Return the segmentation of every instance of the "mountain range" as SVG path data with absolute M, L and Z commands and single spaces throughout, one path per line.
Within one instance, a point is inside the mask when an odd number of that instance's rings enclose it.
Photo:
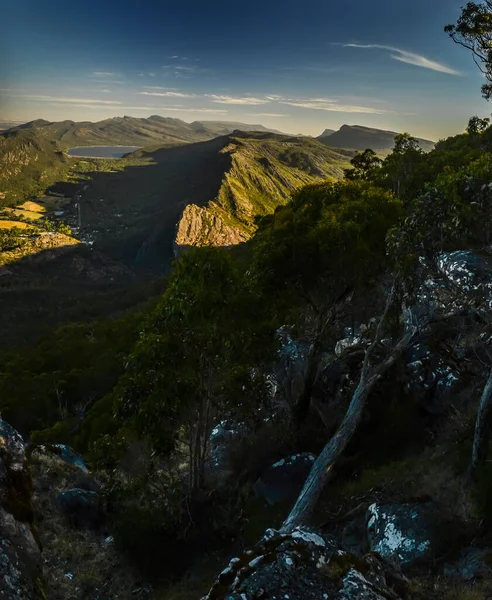
M 226 135 L 237 129 L 248 131 L 272 131 L 259 124 L 248 124 L 233 122 L 207 121 L 197 121 L 190 123 L 174 118 L 154 115 L 148 118 L 138 118 L 126 116 L 112 118 L 97 122 L 75 122 L 70 120 L 59 122 L 51 122 L 40 119 L 9 129 L 4 135 L 16 135 L 19 131 L 34 130 L 42 137 L 57 142 L 59 148 L 64 149 L 77 146 L 102 145 L 114 145 L 155 146 L 183 144 L 209 140 L 221 135 Z

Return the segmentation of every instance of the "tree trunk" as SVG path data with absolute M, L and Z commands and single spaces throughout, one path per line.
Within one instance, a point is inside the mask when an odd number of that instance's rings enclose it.
M 487 448 L 489 440 L 489 435 L 491 423 L 492 411 L 492 368 L 482 394 L 478 410 L 476 422 L 470 470 L 470 476 L 473 476 L 476 471 L 477 467 L 485 461 L 487 454 Z
M 311 346 L 309 352 L 304 377 L 303 388 L 294 408 L 294 419 L 297 426 L 300 426 L 306 419 L 309 412 L 311 398 L 319 367 L 319 350 L 320 344 L 318 340 L 316 339 Z
M 359 382 L 354 392 L 348 409 L 337 431 L 324 448 L 314 464 L 302 490 L 296 502 L 281 529 L 281 533 L 288 533 L 307 522 L 316 503 L 325 485 L 331 474 L 334 464 L 344 451 L 357 429 L 361 419 L 367 398 L 375 385 L 381 378 L 397 361 L 414 336 L 417 330 L 415 326 L 410 327 L 385 361 L 373 369 L 370 368 L 369 360 L 379 340 L 381 328 L 389 309 L 391 302 L 390 296 L 383 316 L 378 326 L 373 344 L 366 351 Z

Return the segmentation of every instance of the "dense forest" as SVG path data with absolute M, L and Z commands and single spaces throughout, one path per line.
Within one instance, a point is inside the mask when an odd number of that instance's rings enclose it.
M 32 344 L 2 351 L 0 359 L 0 416 L 26 438 L 36 474 L 46 454 L 67 445 L 82 455 L 98 484 L 98 493 L 106 508 L 105 525 L 120 559 L 100 572 L 83 559 L 94 540 L 82 532 L 71 550 L 66 549 L 62 530 L 47 543 L 51 553 L 70 557 L 71 573 L 80 583 L 72 598 L 132 597 L 132 587 L 159 600 L 206 598 L 261 598 L 242 556 L 270 557 L 306 525 L 344 539 L 349 558 L 326 565 L 326 580 L 341 582 L 356 567 L 371 580 L 374 564 L 356 556 L 363 544 L 353 541 L 362 514 L 376 505 L 438 506 L 434 525 L 442 524 L 432 553 L 405 574 L 386 578 L 379 596 L 323 596 L 327 598 L 445 598 L 467 600 L 492 597 L 491 557 L 492 494 L 489 432 L 492 412 L 492 128 L 488 119 L 473 116 L 462 134 L 442 139 L 427 154 L 408 132 L 397 136 L 393 150 L 382 160 L 371 148 L 355 155 L 342 178 L 303 186 L 271 214 L 256 217 L 254 237 L 232 248 L 191 247 L 178 254 L 159 294 L 114 317 L 66 324 Z M 492 77 L 490 48 L 492 4 L 467 4 L 457 24 L 445 28 L 452 38 L 473 51 L 489 82 Z M 272 465 L 312 456 L 306 480 L 274 502 L 267 488 Z M 447 577 L 469 547 L 481 553 L 480 577 Z M 0 235 L 0 249 L 13 249 L 23 240 L 14 228 Z M 231 557 L 240 556 L 233 565 L 239 581 L 215 577 Z M 64 598 L 55 577 L 47 578 L 44 598 Z M 255 546 L 268 527 L 276 531 Z M 483 95 L 490 98 L 490 83 L 484 84 Z

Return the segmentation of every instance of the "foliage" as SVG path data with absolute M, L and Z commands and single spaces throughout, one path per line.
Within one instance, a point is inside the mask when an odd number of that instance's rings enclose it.
M 412 200 L 403 226 L 394 230 L 390 237 L 390 250 L 401 265 L 418 256 L 430 257 L 443 251 L 466 247 L 482 247 L 489 244 L 492 238 L 492 190 L 489 183 L 492 177 L 492 165 L 489 154 L 458 170 L 447 168 L 439 175 L 433 184 L 428 186 L 425 193 Z
M 168 288 L 158 306 L 148 319 L 138 343 L 129 360 L 127 371 L 116 393 L 118 410 L 123 421 L 151 441 L 155 449 L 166 456 L 177 449 L 182 434 L 189 453 L 189 486 L 194 489 L 202 484 L 208 439 L 214 423 L 230 408 L 255 412 L 263 397 L 264 381 L 253 368 L 268 352 L 272 340 L 271 329 L 262 321 L 260 297 L 246 280 L 227 251 L 209 248 L 190 250 L 177 261 L 170 277 Z
M 313 294 L 321 295 L 330 302 L 346 289 L 366 284 L 379 273 L 385 261 L 385 237 L 389 228 L 395 225 L 402 214 L 401 203 L 389 193 L 368 182 L 345 182 L 314 184 L 305 187 L 294 195 L 289 205 L 278 209 L 274 214 L 263 221 L 253 244 L 253 268 L 264 289 L 278 299 L 292 301 L 296 296 L 299 302 Z
M 374 178 L 377 170 L 381 167 L 382 161 L 373 150 L 367 149 L 362 153 L 356 155 L 350 162 L 353 168 L 344 170 L 345 177 L 350 180 L 369 180 Z
M 13 227 L 10 229 L 0 229 L 0 252 L 12 250 L 19 248 L 26 244 L 29 238 L 29 230 L 18 228 L 20 227 Z
M 40 430 L 33 438 L 38 442 L 53 441 L 77 445 L 77 435 L 81 435 L 80 448 L 85 449 L 91 438 L 89 428 L 92 421 L 88 419 L 80 432 L 81 424 L 92 407 L 97 405 L 98 401 L 113 389 L 123 369 L 124 355 L 129 352 L 137 336 L 137 330 L 141 317 L 139 313 L 130 313 L 122 318 L 90 324 L 72 324 L 63 327 L 34 346 L 3 354 L 0 369 L 0 410 L 4 418 L 21 431 L 27 434 L 36 430 Z
M 484 75 L 488 83 L 482 85 L 482 96 L 488 100 L 492 95 L 492 0 L 484 0 L 483 3 L 468 2 L 462 9 L 461 13 L 456 23 L 447 25 L 445 30 L 453 40 L 471 51 L 476 64 Z

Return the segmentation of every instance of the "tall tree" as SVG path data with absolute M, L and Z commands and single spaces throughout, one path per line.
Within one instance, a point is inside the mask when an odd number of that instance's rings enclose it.
M 374 179 L 378 169 L 382 166 L 382 161 L 372 149 L 366 149 L 363 153 L 359 153 L 349 161 L 353 167 L 350 169 L 345 169 L 344 173 L 346 178 L 350 180 L 369 180 Z
M 488 83 L 482 85 L 482 96 L 488 100 L 492 97 L 492 0 L 486 0 L 482 3 L 469 2 L 461 9 L 461 14 L 456 23 L 446 25 L 444 29 L 449 35 L 453 41 L 470 50 L 471 50 L 474 60 L 480 70 L 485 76 Z

